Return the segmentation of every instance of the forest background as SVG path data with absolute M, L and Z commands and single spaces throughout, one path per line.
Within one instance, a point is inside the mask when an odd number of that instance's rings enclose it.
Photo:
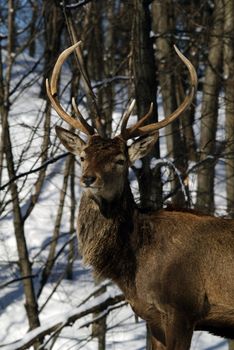
M 67 296 L 87 287 L 90 293 L 80 291 L 80 304 L 104 293 L 107 297 L 96 302 L 94 309 L 85 308 L 88 315 L 95 313 L 90 322 L 92 330 L 81 340 L 73 339 L 74 335 L 66 336 L 68 348 L 72 348 L 72 342 L 86 344 L 96 337 L 99 350 L 106 348 L 108 327 L 107 315 L 112 309 L 120 309 L 126 307 L 121 295 L 115 290 L 114 295 L 105 294 L 111 287 L 109 282 L 97 285 L 91 279 L 89 271 L 80 267 L 75 234 L 77 209 L 80 195 L 79 180 L 79 161 L 65 151 L 55 136 L 54 127 L 61 122 L 52 109 L 45 92 L 45 79 L 50 75 L 59 53 L 76 40 L 82 40 L 84 60 L 90 77 L 107 136 L 113 135 L 130 100 L 136 98 L 135 117 L 145 115 L 152 101 L 155 107 L 151 121 L 160 120 L 174 111 L 183 100 L 189 87 L 188 73 L 173 49 L 174 43 L 186 55 L 196 68 L 199 80 L 197 95 L 191 107 L 177 120 L 163 130 L 153 152 L 132 167 L 130 177 L 136 200 L 142 206 L 156 209 L 168 206 L 196 209 L 204 213 L 234 218 L 234 0 L 142 0 L 82 0 L 78 1 L 34 0 L 2 0 L 0 7 L 0 232 L 1 247 L 0 270 L 0 313 L 8 317 L 1 319 L 8 324 L 1 336 L 2 343 L 7 344 L 24 337 L 27 330 L 39 329 L 51 312 L 51 308 L 59 290 L 67 288 Z M 82 82 L 75 55 L 65 65 L 60 83 L 60 99 L 67 110 L 71 109 L 71 97 L 75 97 L 84 115 L 92 124 L 93 107 Z M 65 326 L 79 316 L 53 328 L 18 345 L 20 350 L 33 344 L 34 348 L 58 349 Z M 18 310 L 23 319 L 20 331 L 15 333 L 15 323 L 10 321 L 14 309 Z M 85 270 L 89 279 L 79 279 Z

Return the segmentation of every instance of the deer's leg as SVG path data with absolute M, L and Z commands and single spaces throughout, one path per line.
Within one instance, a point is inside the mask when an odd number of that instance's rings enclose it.
M 165 332 L 166 330 L 166 349 L 169 350 L 189 350 L 190 348 L 193 332 L 194 327 L 193 322 L 190 321 L 183 315 L 174 314 L 167 317 L 167 322 Z
M 152 336 L 151 339 L 151 350 L 166 350 L 166 347 L 160 342 L 155 338 Z
M 159 312 L 156 318 L 156 311 L 155 314 L 154 322 L 151 322 L 148 326 L 149 331 L 150 335 L 151 346 L 150 350 L 166 350 L 165 343 L 165 335 L 163 330 L 163 326 L 161 320 L 161 316 Z

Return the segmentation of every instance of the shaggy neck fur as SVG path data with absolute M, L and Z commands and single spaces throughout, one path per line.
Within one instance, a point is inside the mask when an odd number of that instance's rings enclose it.
M 92 265 L 95 275 L 102 277 L 113 279 L 118 285 L 120 280 L 128 285 L 134 280 L 136 264 L 135 259 L 135 255 L 133 250 L 132 237 L 134 230 L 134 215 L 136 215 L 135 204 L 128 182 L 126 183 L 122 195 L 118 199 L 108 202 L 102 198 L 90 198 L 85 192 L 81 199 L 78 221 L 78 235 L 80 247 L 85 263 Z

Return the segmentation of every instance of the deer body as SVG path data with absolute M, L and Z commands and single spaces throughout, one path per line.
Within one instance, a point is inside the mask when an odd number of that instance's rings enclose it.
M 79 42 L 63 52 L 56 63 L 51 79 L 51 83 L 47 82 L 47 93 L 55 109 L 64 120 L 88 135 L 86 142 L 77 135 L 60 127 L 56 128 L 57 135 L 68 150 L 80 157 L 82 171 L 80 181 L 84 191 L 81 199 L 78 220 L 78 235 L 79 245 L 85 262 L 93 266 L 96 276 L 112 279 L 122 290 L 134 311 L 148 323 L 152 333 L 152 350 L 189 350 L 194 329 L 207 330 L 217 335 L 234 338 L 234 221 L 199 215 L 189 212 L 160 210 L 142 212 L 135 204 L 128 180 L 128 169 L 135 160 L 143 157 L 150 152 L 158 137 L 158 129 L 170 123 L 182 113 L 192 102 L 197 82 L 195 70 L 189 61 L 177 50 L 178 54 L 189 70 L 192 87 L 190 93 L 178 109 L 162 121 L 148 125 L 143 125 L 152 112 L 152 105 L 149 112 L 132 127 L 127 128 L 127 123 L 134 104 L 132 103 L 123 118 L 120 135 L 110 139 L 104 137 L 99 118 L 94 119 L 96 130 L 83 119 L 76 105 L 72 104 L 78 116 L 78 121 L 67 114 L 57 100 L 57 91 L 56 86 L 62 63 L 74 49 L 79 49 Z M 134 137 L 133 142 L 129 147 L 126 140 Z
M 141 212 L 132 204 L 127 216 L 122 217 L 121 210 L 126 213 L 125 208 L 118 207 L 119 217 L 108 214 L 107 218 L 98 204 L 84 193 L 81 201 L 78 222 L 78 236 L 84 261 L 92 265 L 95 273 L 99 276 L 112 279 L 123 291 L 126 297 L 136 314 L 146 320 L 151 328 L 152 334 L 165 346 L 168 329 L 167 322 L 178 316 L 180 323 L 176 328 L 175 336 L 181 339 L 184 335 L 187 328 L 191 336 L 194 329 L 207 330 L 217 335 L 234 339 L 234 221 L 221 219 L 189 213 L 163 210 L 146 214 Z M 178 349 L 189 349 L 191 338 L 186 346 Z M 169 349 L 177 349 L 175 344 Z

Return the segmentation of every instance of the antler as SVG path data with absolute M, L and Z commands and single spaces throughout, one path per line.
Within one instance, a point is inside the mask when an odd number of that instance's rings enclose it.
M 76 49 L 80 47 L 81 41 L 73 45 L 62 52 L 58 58 L 53 70 L 50 83 L 46 78 L 46 85 L 47 93 L 52 105 L 60 117 L 70 125 L 76 129 L 80 130 L 89 136 L 94 134 L 95 132 L 94 128 L 88 124 L 81 114 L 73 100 L 73 106 L 76 113 L 79 119 L 80 120 L 75 119 L 65 111 L 59 102 L 57 96 L 57 84 L 61 69 L 64 62 L 71 53 Z
M 148 125 L 142 126 L 145 121 L 152 115 L 153 109 L 153 103 L 151 103 L 150 108 L 147 114 L 142 117 L 133 127 L 127 128 L 127 123 L 135 104 L 135 100 L 133 100 L 126 113 L 125 113 L 121 128 L 121 137 L 126 140 L 135 137 L 140 136 L 151 133 L 164 127 L 171 123 L 183 113 L 191 104 L 195 94 L 197 86 L 197 75 L 194 67 L 190 61 L 180 52 L 178 48 L 174 44 L 174 48 L 177 54 L 187 67 L 189 71 L 191 84 L 190 91 L 181 104 L 177 109 L 163 120 L 159 122 L 153 123 Z
M 94 128 L 88 124 L 81 114 L 73 98 L 72 102 L 74 110 L 78 117 L 78 120 L 75 119 L 65 111 L 59 102 L 57 96 L 57 84 L 61 69 L 64 62 L 71 53 L 77 49 L 77 53 L 80 70 L 86 85 L 86 89 L 91 97 L 93 102 L 94 97 L 88 76 L 85 70 L 80 48 L 81 44 L 81 40 L 79 42 L 64 50 L 60 55 L 54 67 L 50 83 L 46 79 L 46 85 L 47 93 L 52 105 L 60 117 L 73 127 L 80 130 L 89 136 L 94 134 L 95 132 Z M 182 60 L 189 70 L 191 85 L 189 94 L 185 98 L 181 105 L 172 113 L 162 121 L 143 126 L 144 122 L 153 114 L 153 103 L 151 103 L 148 113 L 141 118 L 134 126 L 127 128 L 127 123 L 135 105 L 135 100 L 132 101 L 124 115 L 121 127 L 121 137 L 126 140 L 135 137 L 151 133 L 164 127 L 173 122 L 177 118 L 191 105 L 197 86 L 197 77 L 195 69 L 191 62 L 180 52 L 178 48 L 174 45 L 175 50 L 180 59 Z M 95 126 L 99 134 L 103 136 L 103 129 L 99 117 L 96 115 L 95 122 Z

